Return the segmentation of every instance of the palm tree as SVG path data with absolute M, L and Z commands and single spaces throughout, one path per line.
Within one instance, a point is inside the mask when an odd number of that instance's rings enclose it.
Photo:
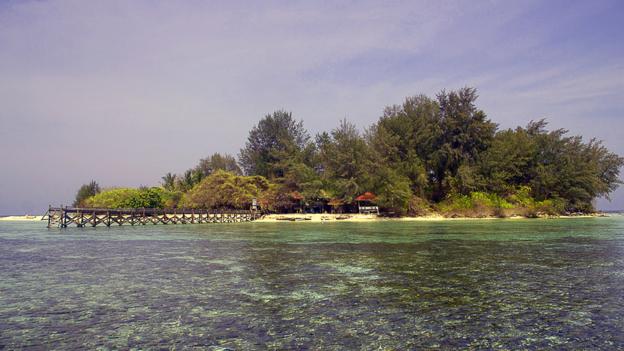
M 175 187 L 176 175 L 170 172 L 161 178 L 163 182 L 162 183 L 163 187 L 168 190 L 172 191 Z

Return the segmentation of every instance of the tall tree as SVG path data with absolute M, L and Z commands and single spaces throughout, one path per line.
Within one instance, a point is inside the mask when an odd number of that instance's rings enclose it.
M 397 105 L 386 107 L 384 114 L 374 126 L 368 131 L 368 138 L 377 158 L 377 163 L 393 170 L 399 175 L 409 178 L 412 191 L 422 197 L 431 192 L 428 182 L 428 177 L 433 174 L 426 166 L 432 166 L 427 162 L 437 146 L 437 141 L 442 135 L 442 129 L 439 120 L 439 107 L 436 101 L 422 95 L 407 98 L 401 106 Z
M 76 207 L 84 206 L 85 200 L 96 195 L 101 192 L 100 185 L 95 181 L 93 179 L 90 183 L 82 185 L 77 192 L 73 206 Z
M 206 158 L 201 159 L 197 167 L 203 174 L 204 176 L 208 176 L 217 170 L 222 170 L 236 174 L 240 175 L 242 173 L 240 168 L 236 160 L 232 155 L 226 154 L 215 153 Z
M 478 160 L 481 152 L 485 151 L 489 146 L 496 132 L 497 125 L 489 120 L 484 112 L 476 107 L 475 102 L 478 97 L 476 89 L 467 87 L 447 93 L 443 91 L 436 97 L 440 108 L 439 120 L 442 130 L 440 137 L 435 141 L 435 147 L 429 158 L 429 167 L 432 171 L 433 179 L 436 185 L 433 200 L 440 200 L 450 191 L 460 191 L 452 184 L 458 184 L 455 178 L 463 164 L 466 172 L 474 173 L 472 168 Z
M 371 129 L 369 138 L 374 148 L 381 157 L 381 162 L 397 171 L 399 175 L 408 177 L 411 182 L 411 189 L 416 195 L 429 197 L 435 201 L 441 200 L 450 192 L 466 193 L 477 188 L 478 184 L 476 164 L 480 154 L 488 148 L 497 128 L 475 104 L 477 97 L 476 90 L 471 87 L 449 92 L 443 91 L 434 100 L 422 95 L 407 98 L 401 106 L 393 106 L 386 108 L 384 115 Z
M 246 174 L 263 176 L 270 179 L 283 177 L 286 172 L 287 164 L 293 161 L 303 162 L 307 157 L 306 152 L 310 150 L 310 138 L 301 121 L 294 120 L 290 112 L 279 110 L 264 117 L 250 132 L 245 146 L 240 152 L 239 159 L 242 167 Z
M 324 177 L 328 182 L 329 187 L 334 194 L 345 201 L 350 202 L 360 193 L 371 190 L 372 184 L 371 176 L 375 167 L 371 161 L 371 152 L 367 143 L 354 124 L 342 119 L 339 126 L 330 133 L 322 133 L 317 136 L 317 145 L 319 153 L 320 166 Z
M 188 169 L 180 176 L 176 176 L 176 182 L 175 189 L 184 192 L 190 190 L 204 178 L 203 174 L 200 170 L 196 169 Z
M 483 179 L 484 189 L 502 195 L 506 195 L 514 192 L 517 187 L 523 185 L 528 185 L 531 178 L 530 170 L 535 166 L 537 149 L 537 145 L 534 139 L 524 128 L 519 127 L 513 130 L 509 129 L 497 132 L 490 146 L 482 155 L 479 165 L 479 171 Z
M 168 172 L 166 175 L 161 178 L 162 180 L 162 186 L 166 189 L 172 192 L 175 188 L 176 180 L 176 175 L 171 173 L 172 172 Z
M 620 184 L 619 171 L 624 163 L 624 158 L 608 151 L 601 142 L 593 139 L 587 143 L 583 143 L 581 136 L 567 136 L 567 130 L 561 129 L 546 131 L 546 123 L 544 120 L 530 123 L 527 127 L 527 132 L 533 138 L 537 148 L 532 165 L 527 171 L 534 197 L 539 200 L 553 198 L 561 198 L 565 200 L 565 206 L 568 211 L 593 211 L 592 201 L 597 197 L 606 196 Z

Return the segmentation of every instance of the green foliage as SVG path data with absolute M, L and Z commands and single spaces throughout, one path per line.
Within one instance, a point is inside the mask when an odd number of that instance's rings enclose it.
M 161 189 L 164 190 L 160 192 L 161 202 L 161 206 L 158 206 L 164 208 L 177 208 L 184 195 L 184 192 L 174 190 L 172 191 L 165 189 Z
M 397 105 L 386 108 L 383 116 L 369 131 L 367 136 L 371 147 L 374 151 L 373 156 L 376 165 L 394 170 L 410 179 L 412 191 L 420 196 L 431 193 L 431 187 L 429 181 L 429 174 L 432 175 L 431 169 L 427 164 L 428 158 L 437 148 L 435 140 L 442 132 L 439 122 L 439 106 L 435 101 L 425 96 L 421 95 L 406 99 L 402 106 Z
M 465 194 L 467 189 L 458 189 L 453 187 L 453 177 L 457 177 L 461 166 L 465 165 L 472 166 L 479 160 L 480 153 L 488 148 L 494 136 L 496 129 L 496 125 L 490 121 L 482 110 L 477 109 L 475 102 L 477 98 L 476 89 L 472 88 L 463 88 L 457 91 L 448 93 L 442 91 L 438 96 L 438 102 L 440 109 L 438 120 L 441 127 L 441 134 L 434 139 L 435 149 L 428 159 L 428 163 L 432 172 L 433 180 L 436 185 L 432 200 L 442 199 L 448 192 L 457 191 Z
M 162 179 L 163 189 L 113 189 L 97 195 L 97 183 L 82 186 L 76 198 L 76 204 L 87 204 L 105 207 L 151 207 L 168 206 L 248 208 L 253 198 L 257 198 L 264 209 L 272 211 L 294 211 L 309 203 L 328 204 L 337 209 L 343 205 L 349 207 L 357 196 L 368 191 L 377 193 L 377 203 L 386 213 L 423 215 L 430 213 L 433 208 L 448 216 L 533 216 L 593 211 L 593 201 L 599 197 L 606 197 L 622 183 L 619 177 L 624 158 L 608 151 L 600 142 L 593 139 L 586 142 L 579 136 L 568 136 L 566 130 L 560 129 L 549 131 L 544 120 L 530 122 L 527 126 L 497 131 L 497 126 L 476 106 L 477 94 L 474 88 L 464 88 L 454 91 L 443 91 L 434 98 L 421 95 L 407 98 L 402 104 L 386 107 L 382 117 L 363 134 L 353 124 L 343 119 L 333 131 L 318 133 L 313 144 L 301 121 L 294 120 L 290 112 L 277 111 L 262 118 L 250 132 L 246 143 L 239 156 L 241 166 L 248 176 L 244 177 L 234 157 L 217 153 L 201 160 L 198 165 L 179 175 L 168 173 Z
M 552 215 L 559 215 L 565 212 L 566 208 L 566 201 L 562 199 L 555 198 L 553 199 L 546 199 L 541 201 L 537 201 L 535 207 L 536 212 L 539 216 L 541 214 Z
M 496 194 L 481 192 L 473 192 L 468 195 L 456 195 L 450 196 L 445 200 L 438 204 L 438 209 L 443 215 L 451 217 L 459 216 L 468 217 L 489 217 L 491 216 L 506 217 L 514 206 L 506 200 Z
M 314 170 L 314 169 L 301 162 L 292 162 L 285 167 L 285 173 L 284 177 L 278 180 L 282 186 L 280 192 L 291 193 L 296 192 L 302 195 L 305 202 L 312 201 L 322 198 L 323 183 L 318 174 Z
M 509 202 L 512 203 L 516 210 L 516 214 L 528 217 L 537 217 L 541 215 L 558 215 L 565 212 L 565 200 L 559 198 L 547 199 L 539 201 L 532 197 L 532 189 L 528 186 L 521 186 L 515 190 L 513 194 L 509 196 Z
M 490 145 L 496 130 L 496 125 L 487 119 L 485 113 L 477 108 L 475 104 L 477 98 L 476 89 L 464 88 L 457 91 L 448 92 L 442 91 L 435 100 L 422 96 L 418 96 L 406 99 L 402 106 L 394 106 L 386 108 L 384 115 L 371 130 L 370 140 L 381 155 L 381 160 L 388 167 L 399 170 L 403 174 L 411 179 L 413 191 L 422 196 L 427 195 L 434 201 L 439 201 L 452 191 L 465 194 L 477 189 L 479 185 L 475 167 L 481 153 Z
M 538 146 L 539 151 L 535 157 L 535 166 L 532 170 L 530 184 L 534 190 L 534 197 L 539 200 L 559 198 L 564 200 L 564 208 L 568 211 L 593 211 L 592 200 L 599 196 L 606 196 L 622 182 L 618 179 L 619 169 L 624 163 L 624 159 L 610 152 L 599 142 L 593 139 L 584 144 L 581 137 L 577 136 L 569 137 L 566 130 L 561 129 L 549 132 L 544 129 L 546 124 L 543 120 L 531 124 L 527 127 Z
M 274 212 L 289 212 L 300 207 L 302 203 L 301 194 L 295 191 L 291 191 L 283 184 L 279 184 L 271 183 L 266 191 L 259 194 L 259 203 L 265 211 Z
M 259 176 L 241 176 L 221 170 L 217 170 L 203 180 L 189 191 L 185 195 L 180 204 L 182 207 L 197 208 L 218 208 L 249 209 L 254 198 L 259 198 L 261 194 L 270 189 L 270 183 L 266 178 Z
M 508 198 L 509 202 L 517 206 L 529 208 L 535 205 L 535 199 L 531 196 L 532 190 L 529 186 L 519 186 Z
M 527 187 L 532 190 L 530 196 L 538 202 L 551 199 L 558 201 L 552 206 L 545 205 L 551 212 L 557 210 L 575 212 L 593 212 L 592 200 L 601 196 L 608 196 L 621 182 L 618 177 L 620 168 L 624 163 L 624 159 L 610 152 L 599 142 L 593 139 L 585 144 L 579 136 L 567 137 L 567 131 L 562 129 L 551 131 L 546 130 L 547 123 L 543 120 L 529 123 L 526 128 L 502 131 L 497 134 L 490 148 L 484 152 L 480 165 L 483 178 L 488 180 L 487 190 L 502 194 L 509 194 L 519 187 Z M 559 204 L 563 200 L 563 207 Z
M 162 180 L 162 186 L 166 189 L 172 192 L 175 188 L 177 176 L 173 174 L 170 172 L 161 178 Z
M 503 198 L 513 195 L 518 187 L 528 187 L 531 192 L 528 196 L 535 199 L 534 203 L 520 206 L 528 213 L 547 212 L 593 212 L 592 201 L 601 196 L 608 196 L 621 182 L 618 177 L 624 159 L 610 152 L 598 141 L 592 140 L 586 143 L 579 137 L 569 137 L 566 130 L 546 131 L 546 121 L 531 122 L 526 128 L 510 129 L 496 132 L 496 125 L 487 119 L 485 113 L 474 106 L 477 97 L 475 89 L 465 88 L 454 92 L 439 94 L 436 100 L 421 96 L 406 99 L 403 105 L 387 107 L 383 117 L 369 131 L 368 140 L 374 150 L 373 159 L 380 167 L 391 169 L 409 178 L 413 193 L 434 203 L 444 200 L 441 207 L 449 206 L 448 198 L 455 198 L 454 205 L 460 206 L 459 195 L 469 195 L 475 192 L 493 193 Z M 512 212 L 501 207 L 501 215 Z
M 427 200 L 417 196 L 412 196 L 408 204 L 408 214 L 412 216 L 426 216 L 432 213 L 433 211 L 430 204 Z
M 215 153 L 210 156 L 201 160 L 196 168 L 202 172 L 203 176 L 207 176 L 218 170 L 221 170 L 239 175 L 242 173 L 240 168 L 236 160 L 232 155 L 226 154 L 222 155 L 219 153 Z
M 92 197 L 88 198 L 85 202 L 86 207 L 99 208 L 162 208 L 164 204 L 163 201 L 163 197 L 167 190 L 161 188 L 153 187 L 151 188 L 132 189 L 130 188 L 118 188 L 105 190 Z
M 403 215 L 407 212 L 412 195 L 409 178 L 399 175 L 395 172 L 391 171 L 387 171 L 383 176 L 379 178 L 379 183 L 377 187 L 377 203 L 385 212 L 389 212 L 398 215 Z
M 273 114 L 267 115 L 250 131 L 245 147 L 240 151 L 239 160 L 246 174 L 263 176 L 270 179 L 283 177 L 286 172 L 286 165 L 294 161 L 303 162 L 309 158 L 309 154 L 313 149 L 309 142 L 309 136 L 301 121 L 295 121 L 290 112 L 276 110 Z
M 161 178 L 163 187 L 167 190 L 175 192 L 179 192 L 183 193 L 188 191 L 198 184 L 207 176 L 218 170 L 223 170 L 232 173 L 241 175 L 241 171 L 234 157 L 228 154 L 214 153 L 208 157 L 200 160 L 197 166 L 187 170 L 181 175 L 175 175 L 170 172 Z
M 343 119 L 339 126 L 330 133 L 324 133 L 317 135 L 317 142 L 319 167 L 322 171 L 322 177 L 329 191 L 348 204 L 361 193 L 371 190 L 372 184 L 372 174 L 374 170 L 374 166 L 371 156 L 371 150 L 366 141 L 358 131 L 355 125 Z
M 525 129 L 518 128 L 514 130 L 508 129 L 497 133 L 490 147 L 483 154 L 479 165 L 482 176 L 486 179 L 485 188 L 489 191 L 503 194 L 511 192 L 516 185 L 528 184 L 530 177 L 527 171 L 533 168 L 537 151 L 537 144 Z
M 79 189 L 76 195 L 75 200 L 73 204 L 74 207 L 78 207 L 85 206 L 85 201 L 90 197 L 97 195 L 101 190 L 98 183 L 93 180 L 87 184 L 83 184 Z

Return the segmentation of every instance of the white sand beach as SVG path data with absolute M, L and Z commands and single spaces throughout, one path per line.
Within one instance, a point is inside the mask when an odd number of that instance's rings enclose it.
M 8 216 L 0 217 L 0 221 L 37 221 L 41 220 L 42 216 L 43 215 L 16 215 L 12 216 Z

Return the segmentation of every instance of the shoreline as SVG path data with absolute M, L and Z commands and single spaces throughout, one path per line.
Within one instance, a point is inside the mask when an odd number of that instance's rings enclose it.
M 434 215 L 414 217 L 383 217 L 375 215 L 357 214 L 274 214 L 266 215 L 261 218 L 253 222 L 266 223 L 293 222 L 309 222 L 313 223 L 340 222 L 379 222 L 388 221 L 392 222 L 429 221 L 451 221 L 474 220 L 504 220 L 527 219 L 545 219 L 588 218 L 609 217 L 609 215 L 602 213 L 581 215 L 541 216 L 536 218 L 532 218 L 521 216 L 515 216 L 503 218 L 497 217 L 459 217 L 451 218 L 436 214 Z
M 387 221 L 398 222 L 403 221 L 407 222 L 414 221 L 450 221 L 473 220 L 497 220 L 505 219 L 509 220 L 520 219 L 554 219 L 577 218 L 588 218 L 609 217 L 613 216 L 612 214 L 602 213 L 579 215 L 541 216 L 536 218 L 532 218 L 520 216 L 514 216 L 502 218 L 498 217 L 445 217 L 437 214 L 433 215 L 413 217 L 408 216 L 404 217 L 384 217 L 376 215 L 358 214 L 294 214 L 269 214 L 253 221 L 257 223 L 304 222 L 320 223 L 333 222 L 380 222 Z M 40 221 L 43 215 L 14 215 L 0 217 L 0 221 L 32 222 L 36 221 Z
M 12 215 L 10 216 L 4 216 L 0 217 L 0 221 L 40 221 L 43 216 L 44 215 Z

